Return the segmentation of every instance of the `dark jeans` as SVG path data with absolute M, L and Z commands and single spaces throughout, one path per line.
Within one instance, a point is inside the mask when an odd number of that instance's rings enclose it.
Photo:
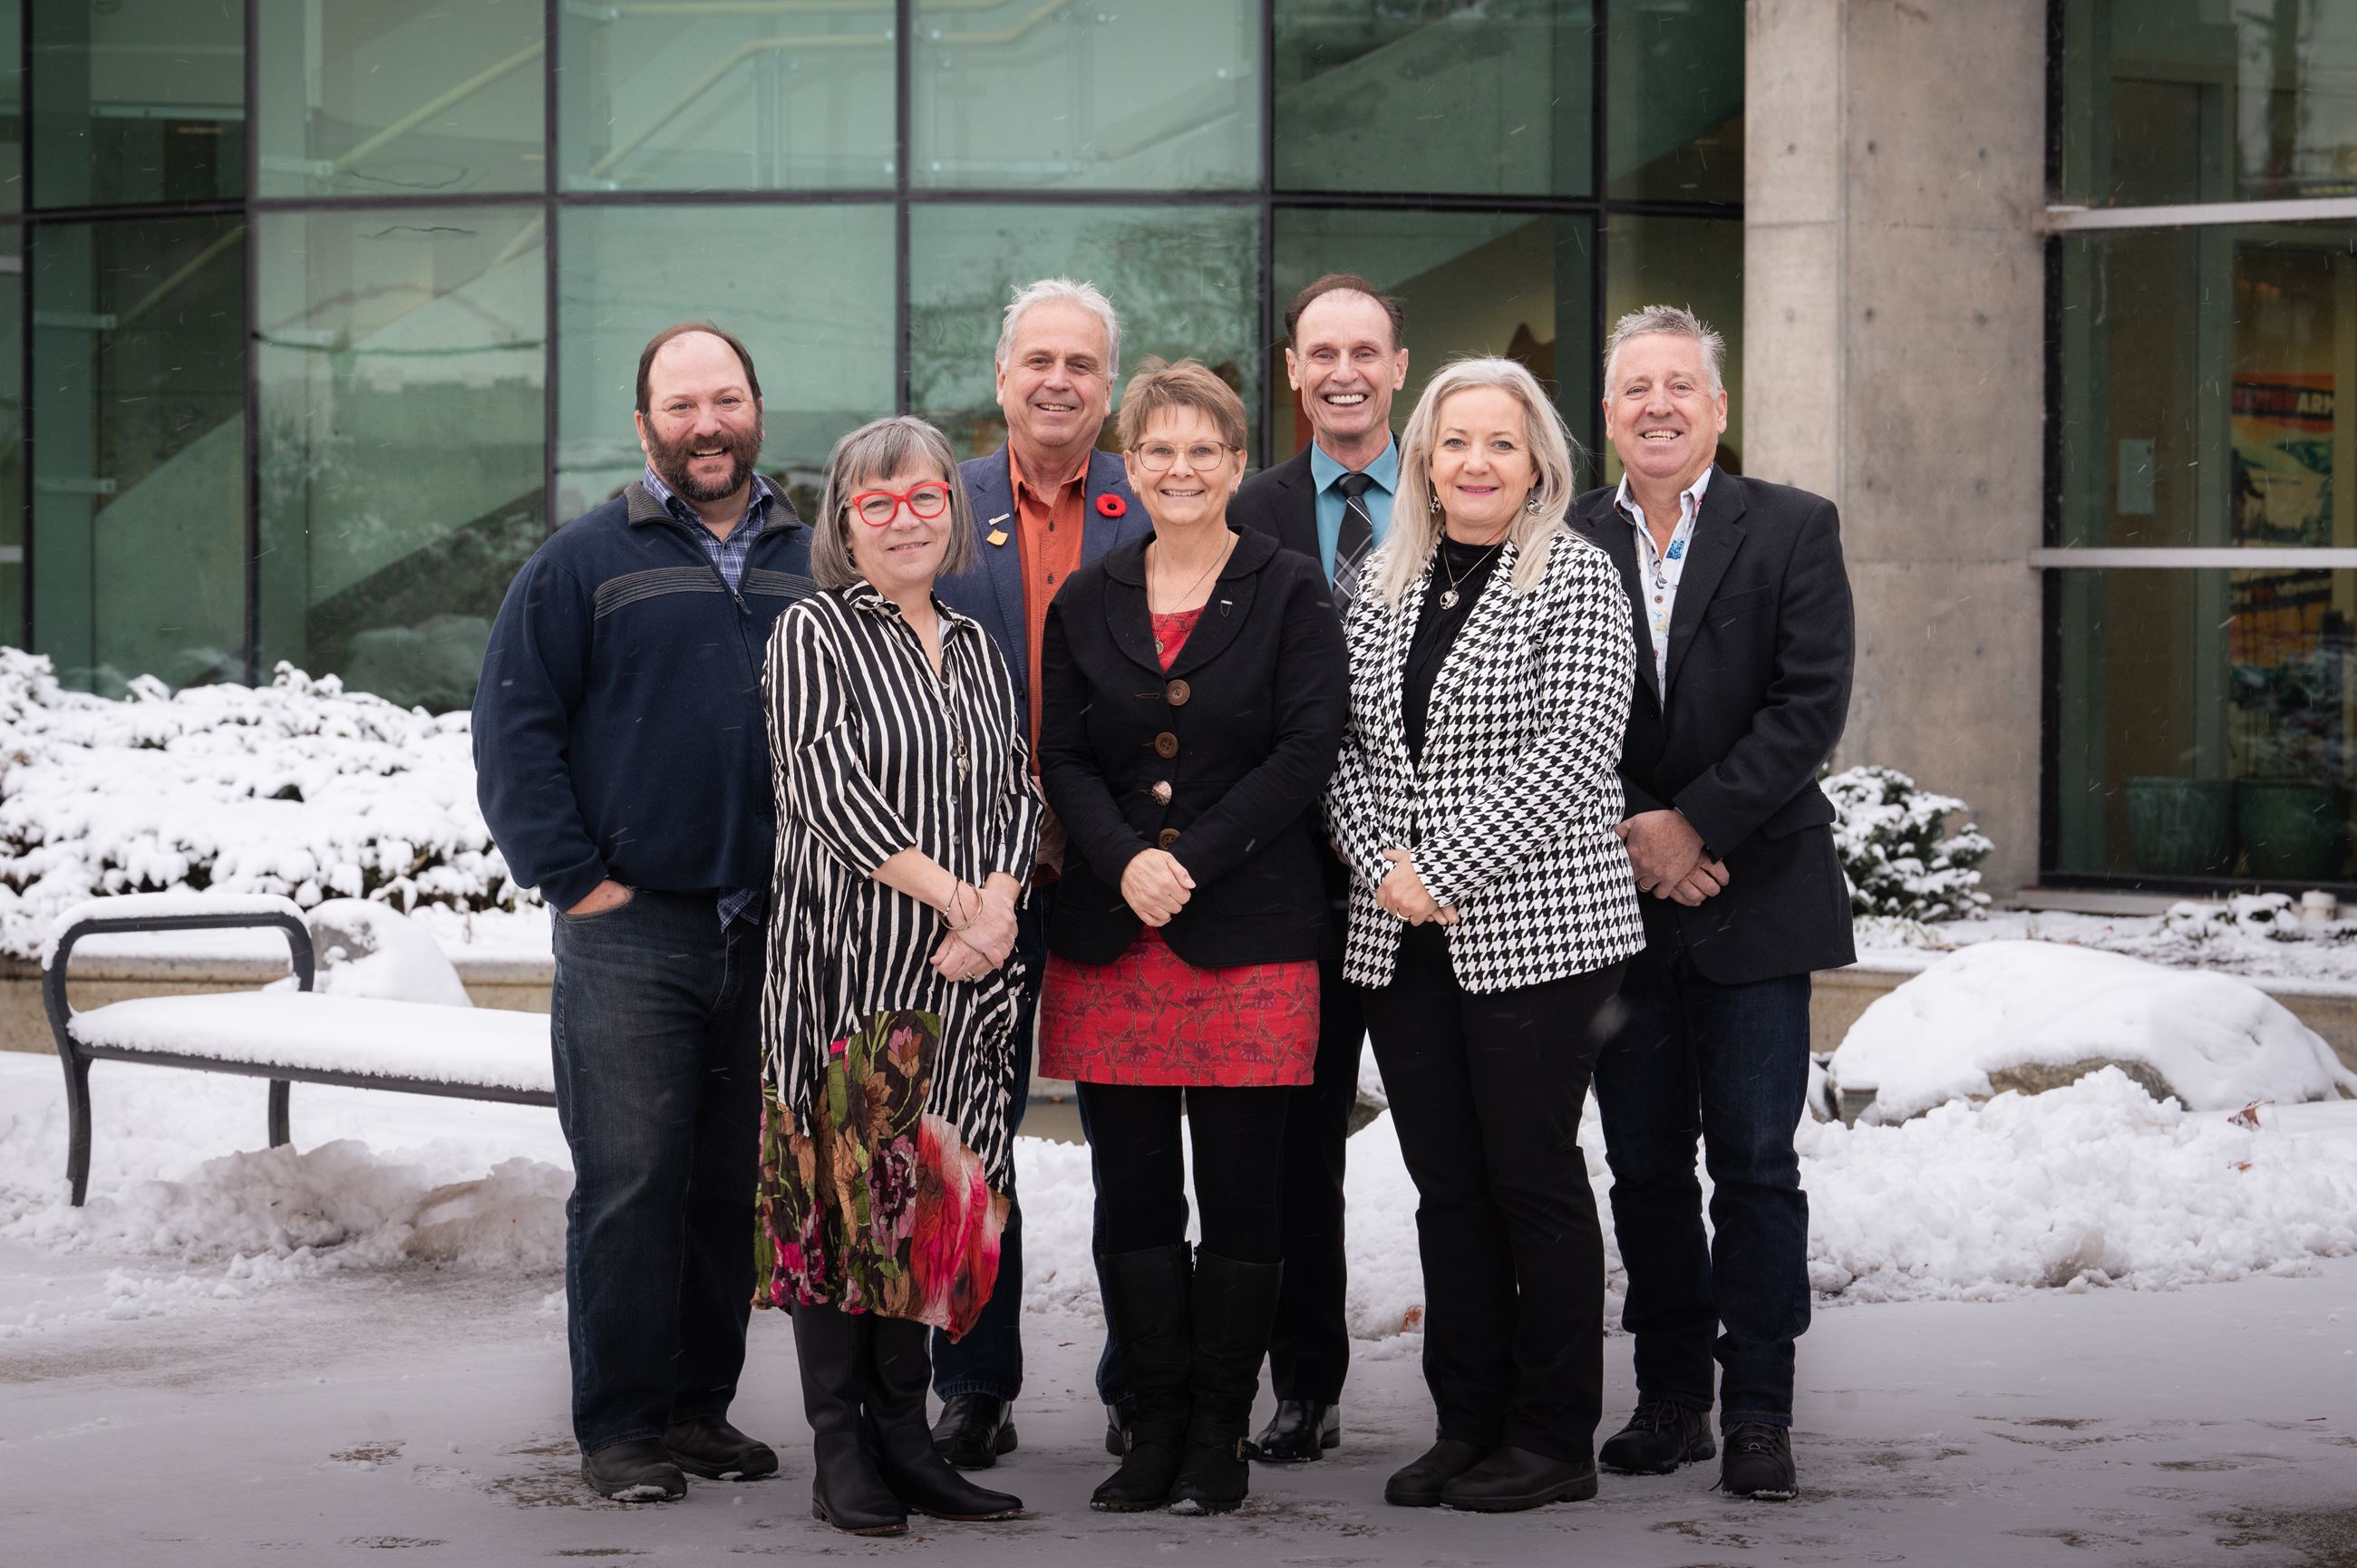
M 576 1169 L 567 1211 L 566 1283 L 575 1433 L 585 1455 L 626 1441 L 659 1436 L 672 1421 L 725 1415 L 737 1391 L 754 1280 L 755 1202 L 760 1122 L 759 1017 L 765 950 L 762 928 L 739 919 L 722 931 L 712 896 L 640 890 L 618 908 L 577 920 L 552 916 L 554 969 L 551 1024 L 559 1116 Z
M 1486 1448 L 1505 1443 L 1563 1461 L 1588 1460 L 1601 1412 L 1604 1269 L 1601 1233 L 1577 1136 L 1582 1105 L 1621 965 L 1494 993 L 1468 993 L 1456 982 L 1442 928 L 1426 925 L 1405 932 L 1392 984 L 1365 992 L 1367 1023 L 1406 1165 L 1419 1194 L 1417 1224 L 1426 1301 L 1424 1370 L 1437 1410 L 1437 1435 Z
M 1339 953 L 1320 962 L 1320 1026 L 1313 1083 L 1289 1090 L 1282 1170 L 1283 1259 L 1285 1269 L 1269 1355 L 1272 1385 L 1277 1399 L 1338 1402 L 1349 1367 L 1344 1210 L 1345 1155 L 1350 1119 L 1355 1106 L 1366 1023 L 1361 992 L 1344 978 Z
M 1658 940 L 1630 966 L 1619 1026 L 1596 1063 L 1596 1085 L 1613 1181 L 1609 1200 L 1629 1284 L 1623 1324 L 1634 1337 L 1637 1396 L 1709 1410 L 1715 1335 L 1722 1429 L 1745 1422 L 1791 1424 L 1795 1341 L 1809 1325 L 1811 1305 L 1806 1267 L 1807 1208 L 1792 1139 L 1807 1095 L 1810 981 L 1806 973 L 1730 986 L 1705 980 L 1674 936 Z M 1697 1137 L 1714 1187 L 1706 1240 L 1695 1163 Z
M 1193 1148 L 1194 1190 L 1200 1214 L 1202 1251 L 1236 1262 L 1265 1264 L 1280 1262 L 1282 1230 L 1277 1189 L 1289 1090 L 1272 1087 L 1192 1087 L 1116 1085 L 1082 1082 L 1077 1090 L 1087 1110 L 1095 1203 L 1094 1239 L 1102 1255 L 1114 1255 L 1184 1243 L 1189 1216 L 1186 1173 L 1180 1143 L 1182 1122 Z
M 935 1330 L 931 1338 L 933 1388 L 942 1400 L 963 1393 L 983 1393 L 1011 1403 L 1021 1389 L 1024 1368 L 1019 1324 L 1023 1281 L 1022 1212 L 1011 1162 L 1007 1180 L 1008 1212 L 1000 1241 L 999 1270 L 992 1296 L 963 1339 L 954 1341 L 944 1332 Z M 1007 1112 L 1009 1138 L 1019 1133 L 1028 1108 L 1035 1045 L 1034 1031 L 1047 958 L 1044 931 L 1053 907 L 1053 886 L 1034 886 L 1018 914 L 1017 950 L 1027 970 L 1013 1027 L 1009 1068 L 1012 1078 Z

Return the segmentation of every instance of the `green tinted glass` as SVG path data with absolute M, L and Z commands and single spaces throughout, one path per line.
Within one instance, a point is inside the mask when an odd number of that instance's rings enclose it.
M 538 209 L 470 208 L 357 213 L 267 214 L 259 220 L 257 372 L 260 387 L 261 551 L 258 663 L 264 673 L 280 659 L 400 703 L 451 709 L 469 703 L 491 618 L 511 576 L 544 537 L 544 263 Z
M 1719 439 L 1717 461 L 1729 471 L 1741 473 L 1741 333 L 1743 227 L 1738 220 L 1615 216 L 1609 218 L 1605 232 L 1607 331 L 1622 316 L 1651 305 L 1668 304 L 1690 310 L 1726 340 L 1722 375 L 1728 400 L 1728 425 Z M 1618 484 L 1622 468 L 1608 443 L 1601 455 L 1605 482 Z
M 34 0 L 29 77 L 36 149 L 32 199 L 44 209 L 234 198 L 244 194 L 244 21 L 239 0 Z
M 1555 392 L 1573 432 L 1585 442 L 1589 426 L 1593 281 L 1591 219 L 1581 217 L 1361 209 L 1279 209 L 1275 238 L 1275 291 L 1281 310 L 1300 289 L 1324 272 L 1357 272 L 1402 302 L 1410 356 L 1406 383 L 1395 395 L 1390 424 L 1401 429 L 1429 376 L 1450 359 L 1474 353 L 1519 359 Z M 1290 456 L 1312 438 L 1311 420 L 1286 381 L 1283 344 L 1272 352 L 1271 379 L 1275 435 L 1268 461 Z
M 2063 195 L 2074 203 L 2117 206 L 2344 196 L 2357 189 L 2357 6 L 2322 2 L 2228 5 L 2216 0 L 2069 0 L 2063 9 Z
M 23 124 L 22 0 L 0 0 L 0 212 L 18 212 L 24 205 Z
M 1275 177 L 1279 189 L 1580 196 L 1592 191 L 1593 7 L 1589 0 L 1498 0 L 1478 6 L 1443 0 L 1274 0 L 1275 81 Z
M 564 183 L 571 190 L 783 189 L 845 187 L 888 188 L 893 182 L 896 74 L 891 0 L 849 0 L 820 5 L 715 4 L 705 0 L 625 0 L 621 4 L 565 6 L 560 13 L 559 107 Z
M 1260 181 L 1261 5 L 1255 0 L 1191 0 L 1184 5 L 1043 6 L 1031 0 L 915 0 L 911 68 L 912 183 L 925 187 L 1086 188 L 1142 190 L 1251 188 Z
M 253 0 L 259 8 L 256 123 L 260 194 L 279 197 L 318 195 L 421 196 L 536 190 L 544 188 L 544 6 L 541 0 Z
M 561 231 L 559 325 L 564 349 L 559 417 L 557 521 L 567 520 L 615 495 L 645 467 L 633 421 L 638 360 L 652 335 L 681 320 L 709 319 L 742 339 L 761 380 L 765 426 L 760 471 L 786 485 L 803 518 L 814 517 L 826 458 L 837 436 L 894 409 L 894 213 L 889 204 L 838 206 L 664 206 L 568 210 Z M 714 256 L 732 257 L 742 265 L 713 266 Z
M 1744 0 L 1611 0 L 1609 15 L 1608 130 L 1609 195 L 1615 199 L 1738 202 L 1743 199 Z
M 1044 276 L 1066 275 L 1093 282 L 1110 299 L 1122 319 L 1122 375 L 1147 356 L 1198 358 L 1236 388 L 1249 411 L 1259 409 L 1259 298 L 1254 285 L 1259 225 L 1254 209 L 1198 206 L 1178 208 L 959 206 L 926 204 L 910 213 L 910 399 L 913 411 L 943 428 L 961 456 L 992 452 L 1005 438 L 1005 424 L 995 397 L 994 360 L 1002 317 L 1014 290 Z
M 23 647 L 24 525 L 23 314 L 22 228 L 15 224 L 0 225 L 0 644 Z
M 149 673 L 175 685 L 244 678 L 244 225 L 236 218 L 198 217 L 42 225 L 31 250 L 35 384 L 41 388 L 32 476 L 38 559 L 33 635 L 67 684 L 119 693 L 130 678 Z

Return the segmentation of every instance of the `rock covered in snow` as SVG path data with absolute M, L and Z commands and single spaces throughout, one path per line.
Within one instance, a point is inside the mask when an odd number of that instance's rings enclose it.
M 2010 1088 L 2032 1092 L 2115 1064 L 2192 1110 L 2232 1110 L 2255 1099 L 2291 1102 L 2357 1094 L 2357 1076 L 2342 1067 L 2323 1040 L 2255 985 L 2230 976 L 2166 968 L 2116 953 L 2037 941 L 1990 941 L 1958 950 L 1870 1004 L 1831 1058 L 1831 1076 L 1844 1089 L 1874 1088 L 1869 1121 L 1896 1122 L 1956 1099 L 1984 1099 Z
M 345 898 L 324 901 L 306 915 L 318 966 L 314 989 L 333 995 L 462 1006 L 473 1005 L 457 970 L 431 934 L 400 912 L 380 902 Z

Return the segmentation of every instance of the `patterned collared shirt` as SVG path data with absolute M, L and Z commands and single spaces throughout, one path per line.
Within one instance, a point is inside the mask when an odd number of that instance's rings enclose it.
M 747 512 L 725 539 L 716 537 L 690 506 L 666 485 L 650 464 L 640 481 L 673 519 L 686 525 L 732 592 L 738 591 L 752 542 L 770 527 L 776 512 L 774 490 L 759 472 L 752 475 Z M 761 888 L 743 888 L 726 891 L 718 900 L 717 914 L 723 929 L 740 917 L 756 925 L 761 924 L 766 915 L 766 898 Z
M 1671 625 L 1679 584 L 1713 467 L 1706 467 L 1694 483 L 1680 492 L 1680 517 L 1666 551 L 1657 550 L 1642 510 L 1631 494 L 1625 474 L 1616 494 L 1614 505 L 1633 528 L 1639 557 L 1640 581 L 1644 596 L 1643 609 L 1651 635 L 1657 693 L 1666 707 L 1666 667 Z

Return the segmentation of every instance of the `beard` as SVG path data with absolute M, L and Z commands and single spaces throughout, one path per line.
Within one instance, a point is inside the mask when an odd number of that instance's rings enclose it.
M 647 435 L 650 460 L 657 474 L 673 492 L 688 501 L 707 504 L 724 499 L 748 484 L 761 448 L 763 437 L 761 423 L 758 418 L 750 430 L 726 432 L 715 440 L 700 441 L 692 436 L 678 443 L 669 443 L 650 428 Z M 694 479 L 689 467 L 689 453 L 698 446 L 716 444 L 730 456 L 731 464 L 727 478 L 716 485 Z

